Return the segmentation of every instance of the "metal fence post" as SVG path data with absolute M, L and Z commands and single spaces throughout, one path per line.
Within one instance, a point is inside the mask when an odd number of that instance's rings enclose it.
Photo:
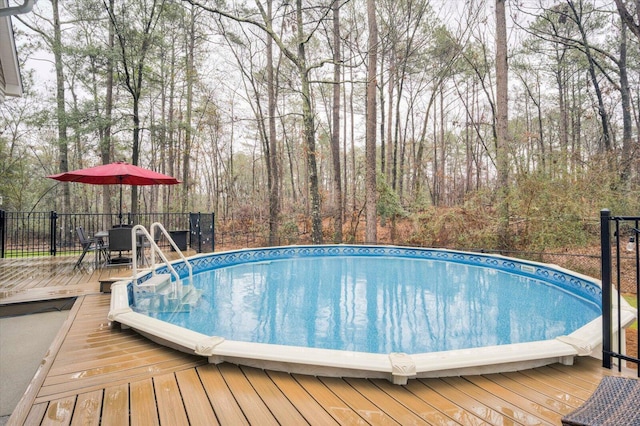
M 603 367 L 611 369 L 611 288 L 612 262 L 611 258 L 610 211 L 607 209 L 603 209 L 600 216 L 601 240 L 601 272 L 602 294 L 602 318 L 603 348 Z
M 6 213 L 4 210 L 0 210 L 0 258 L 5 258 L 6 238 Z
M 55 211 L 51 211 L 50 214 L 50 254 L 56 257 L 57 249 L 57 222 L 58 216 Z

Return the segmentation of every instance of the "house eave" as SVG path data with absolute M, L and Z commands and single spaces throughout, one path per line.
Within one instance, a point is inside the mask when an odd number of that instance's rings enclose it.
M 22 82 L 20 72 L 18 59 L 11 20 L 9 16 L 4 17 L 0 16 L 0 64 L 4 78 L 4 87 L 0 87 L 0 97 L 7 96 L 21 96 L 23 92 Z M 0 6 L 6 6 L 6 0 L 0 0 Z

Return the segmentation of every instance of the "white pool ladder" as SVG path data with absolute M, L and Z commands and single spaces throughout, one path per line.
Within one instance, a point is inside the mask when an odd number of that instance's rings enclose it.
M 161 284 L 166 283 L 170 276 L 169 274 L 157 274 L 156 267 L 156 252 L 166 265 L 171 274 L 175 277 L 176 286 L 181 284 L 181 278 L 173 266 L 156 243 L 152 235 L 156 235 L 156 228 L 167 238 L 173 248 L 180 256 L 187 268 L 188 272 L 189 285 L 191 285 L 193 280 L 192 266 L 166 230 L 163 225 L 158 222 L 153 222 L 150 228 L 151 233 L 142 225 L 136 225 L 131 229 L 132 241 L 132 264 L 134 284 L 137 285 L 138 265 L 137 246 L 136 242 L 139 236 L 139 231 L 148 241 L 150 246 L 151 254 L 150 253 L 152 277 L 142 284 L 152 289 Z

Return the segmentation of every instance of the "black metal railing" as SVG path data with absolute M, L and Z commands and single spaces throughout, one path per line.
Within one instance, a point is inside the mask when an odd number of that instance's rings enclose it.
M 626 345 L 623 339 L 624 334 L 621 330 L 621 312 L 618 308 L 615 319 L 613 313 L 613 287 L 617 289 L 617 300 L 614 306 L 620 306 L 622 293 L 635 294 L 636 305 L 638 305 L 640 286 L 640 254 L 639 250 L 640 222 L 640 217 L 624 216 L 612 216 L 609 210 L 601 210 L 601 264 L 603 324 L 603 367 L 612 368 L 612 358 L 619 358 L 618 371 L 622 365 L 622 360 L 637 364 L 638 374 L 640 378 L 640 358 L 628 356 L 625 350 Z M 640 343 L 635 351 L 640 354 Z M 615 249 L 615 257 L 611 254 Z M 615 231 L 611 233 L 612 225 Z
M 54 211 L 46 212 L 11 212 L 0 210 L 0 258 L 55 255 L 82 250 L 76 231 L 78 227 L 83 227 L 87 235 L 91 235 L 119 224 L 118 215 L 87 213 L 58 213 Z M 148 228 L 154 222 L 159 222 L 174 235 L 187 238 L 185 242 L 198 252 L 207 252 L 214 251 L 214 213 L 148 213 L 134 214 L 129 213 L 123 216 L 123 223 L 130 225 L 141 224 Z M 161 244 L 168 246 L 167 242 L 161 240 Z

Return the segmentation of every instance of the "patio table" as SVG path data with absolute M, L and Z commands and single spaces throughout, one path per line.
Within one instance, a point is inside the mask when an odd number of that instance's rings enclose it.
M 103 255 L 105 260 L 101 265 L 105 265 L 108 264 L 109 257 L 108 248 L 108 244 L 105 244 L 105 240 L 108 240 L 109 236 L 108 231 L 99 231 L 94 234 L 95 242 L 100 245 L 101 249 L 96 251 L 97 261 L 96 259 L 96 264 L 100 264 L 99 261 L 99 257 Z M 142 264 L 146 264 L 146 257 L 144 254 L 144 250 L 145 246 L 144 241 L 144 233 L 140 231 L 136 232 L 137 241 L 138 255 L 137 253 L 138 261 Z

